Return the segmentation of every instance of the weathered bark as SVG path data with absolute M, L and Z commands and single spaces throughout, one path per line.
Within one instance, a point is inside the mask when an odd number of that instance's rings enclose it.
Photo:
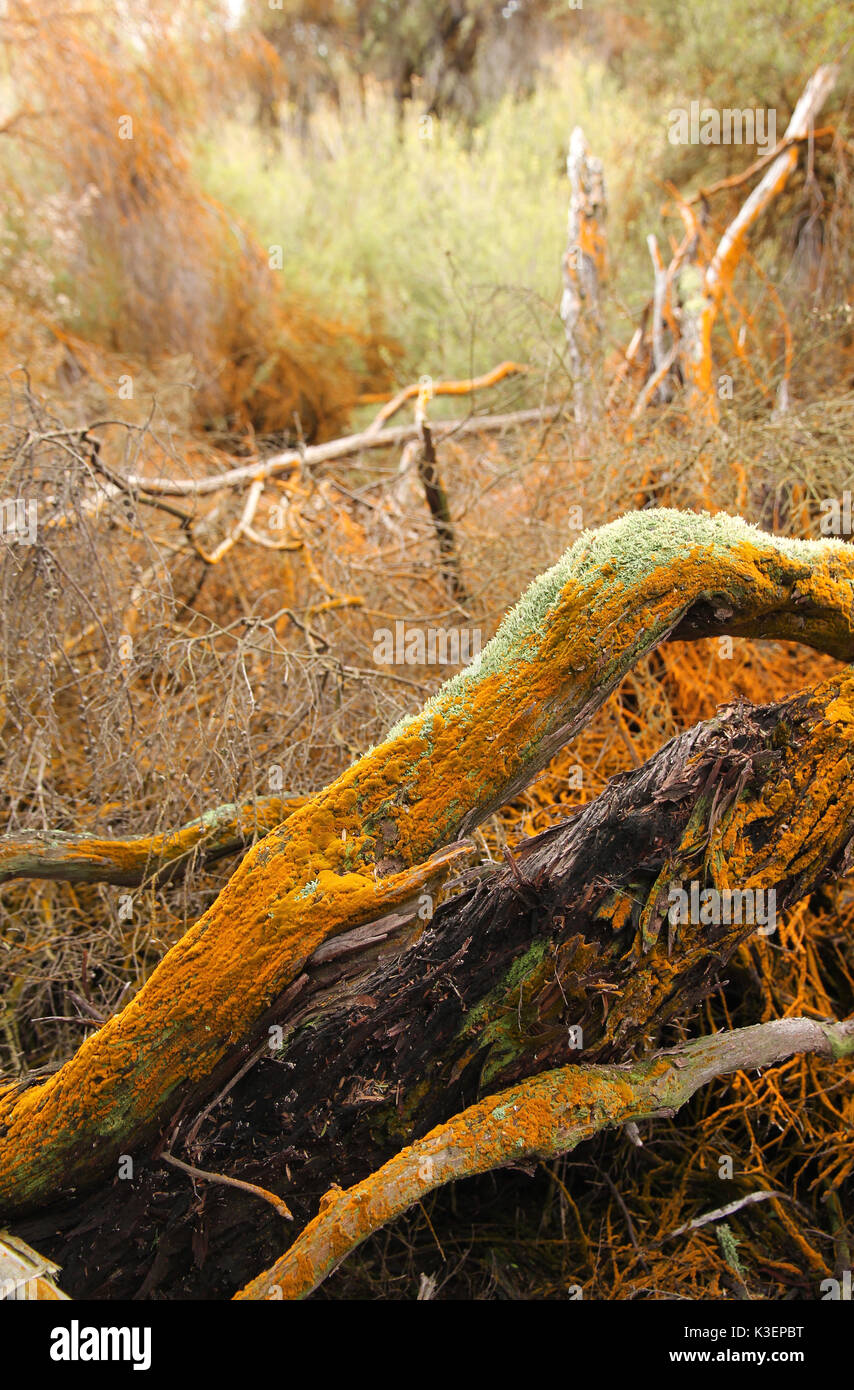
M 739 704 L 672 741 L 640 770 L 613 780 L 595 803 L 515 850 L 512 862 L 483 876 L 439 909 L 420 937 L 417 908 L 324 943 L 267 1014 L 230 1065 L 245 1068 L 224 1099 L 204 1110 L 189 1108 L 161 1143 L 194 1165 L 252 1182 L 283 1197 L 296 1219 L 286 1228 L 268 1203 L 198 1182 L 159 1165 L 156 1148 L 136 1146 L 133 1182 L 116 1179 L 88 1197 L 16 1223 L 16 1232 L 63 1266 L 62 1288 L 78 1296 L 225 1297 L 257 1274 L 316 1213 L 318 1195 L 335 1183 L 346 1187 L 364 1179 L 399 1150 L 487 1094 L 555 1067 L 609 1063 L 647 1054 L 666 1025 L 716 988 L 738 943 L 757 928 L 749 922 L 671 924 L 667 919 L 670 884 L 775 890 L 780 911 L 849 866 L 854 823 L 854 672 L 848 668 L 816 690 L 768 708 Z M 226 1069 L 216 1079 L 221 1090 L 229 1083 Z
M 737 519 L 660 511 L 640 512 L 580 538 L 559 563 L 534 583 L 477 662 L 445 685 L 417 716 L 400 722 L 384 741 L 251 849 L 209 910 L 172 948 L 134 999 L 85 1042 L 60 1071 L 38 1087 L 0 1091 L 0 1217 L 20 1213 L 108 1175 L 121 1155 L 149 1140 L 187 1098 L 204 1089 L 322 943 L 411 902 L 443 879 L 461 852 L 440 849 L 470 830 L 519 790 L 581 728 L 638 658 L 662 641 L 728 632 L 799 640 L 842 658 L 854 658 L 854 550 L 840 541 L 800 542 L 767 536 Z
M 422 423 L 422 445 L 418 453 L 417 467 L 426 502 L 431 514 L 438 544 L 440 573 L 450 596 L 457 605 L 464 605 L 468 601 L 461 575 L 459 557 L 447 493 L 440 474 L 431 427 L 425 418 Z
M 664 336 L 666 320 L 669 314 L 669 292 L 671 279 L 663 262 L 656 237 L 651 234 L 646 238 L 653 266 L 654 284 L 651 337 L 655 385 L 649 392 L 660 403 L 668 403 L 673 397 L 672 385 L 667 375 L 675 354 L 673 346 L 666 348 Z
M 204 478 L 187 479 L 130 475 L 123 481 L 136 492 L 162 496 L 197 496 L 216 492 L 275 476 L 287 470 L 316 465 L 354 456 L 365 451 L 399 446 L 419 437 L 420 426 L 411 425 L 377 430 L 372 428 L 325 443 L 290 450 Z M 443 422 L 436 426 L 437 439 L 452 435 L 456 437 L 501 431 L 526 425 L 539 424 L 560 414 L 560 406 L 523 410 L 495 415 L 476 416 Z
M 574 389 L 574 414 L 578 425 L 586 425 L 598 410 L 596 383 L 599 373 L 602 324 L 600 300 L 606 265 L 606 246 L 604 223 L 607 208 L 602 160 L 591 156 L 584 134 L 580 127 L 575 127 L 570 138 L 567 167 L 571 191 L 568 218 L 568 246 L 562 262 L 564 286 L 560 310 L 565 329 L 569 363 Z

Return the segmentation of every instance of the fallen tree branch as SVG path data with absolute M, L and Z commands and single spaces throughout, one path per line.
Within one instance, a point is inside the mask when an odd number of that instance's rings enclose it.
M 162 495 L 189 496 L 212 493 L 257 480 L 264 480 L 289 469 L 333 461 L 366 451 L 398 446 L 420 437 L 420 428 L 417 424 L 374 432 L 370 429 L 326 443 L 294 449 L 217 474 L 198 479 L 175 479 L 129 475 L 125 480 L 129 487 L 142 493 Z M 544 423 L 561 414 L 562 406 L 551 406 L 490 416 L 471 416 L 460 420 L 444 421 L 435 427 L 437 440 L 453 436 L 460 437 L 486 432 L 496 432 L 529 424 Z
M 300 1229 L 316 1214 L 316 1193 L 336 1182 L 347 1187 L 477 1098 L 542 1071 L 572 1063 L 603 1064 L 646 1053 L 672 1021 L 686 1018 L 723 983 L 738 949 L 761 925 L 750 911 L 668 922 L 673 885 L 726 891 L 758 888 L 776 916 L 848 870 L 854 833 L 854 784 L 847 771 L 854 735 L 854 672 L 847 668 L 815 689 L 766 707 L 737 703 L 669 742 L 639 770 L 613 779 L 595 801 L 516 849 L 506 865 L 471 869 L 425 925 L 422 902 L 324 942 L 215 1077 L 213 1098 L 197 1109 L 190 1103 L 170 1125 L 168 1147 L 200 1166 L 232 1175 L 278 1191 L 285 1171 L 289 1204 Z M 220 1195 L 205 1202 L 205 1268 L 193 1260 L 198 1227 L 183 1184 L 162 1173 L 156 1144 L 151 1158 L 139 1154 L 132 1185 L 108 1180 L 92 1193 L 17 1223 L 22 1236 L 64 1266 L 64 1287 L 76 1297 L 131 1297 L 142 1287 L 160 1297 L 221 1297 L 279 1255 L 280 1227 L 270 1211 Z M 154 1237 L 169 1243 L 170 1259 L 151 1276 L 149 1250 Z M 794 949 L 781 921 L 774 949 Z
M 254 478 L 248 491 L 243 510 L 240 518 L 232 530 L 224 537 L 210 554 L 205 551 L 194 536 L 193 543 L 198 554 L 207 564 L 216 565 L 231 550 L 243 534 L 250 535 L 257 508 L 264 490 L 264 479 Z
M 195 1179 L 210 1182 L 243 1190 L 269 1203 L 279 1215 L 288 1220 L 292 1220 L 293 1216 L 284 1200 L 276 1194 L 255 1184 L 198 1168 L 184 1162 L 164 1150 L 160 1155 L 161 1160 L 184 1172 Z
M 748 1206 L 768 1200 L 793 1200 L 789 1193 L 770 1190 L 760 1190 L 745 1195 L 734 1201 L 683 1224 L 666 1235 L 665 1239 L 672 1239 L 734 1214 Z
M 383 741 L 252 849 L 209 909 L 174 945 L 131 1003 L 96 1032 L 58 1072 L 38 1087 L 0 1093 L 0 1211 L 21 1211 L 55 1199 L 63 1188 L 96 1182 L 128 1147 L 152 1134 L 187 1096 L 199 1091 L 323 942 L 410 902 L 442 881 L 464 851 L 440 848 L 467 833 L 522 788 L 588 721 L 636 660 L 662 642 L 727 632 L 800 641 L 845 660 L 854 658 L 854 551 L 842 541 L 803 542 L 768 536 L 736 518 L 663 511 L 639 512 L 580 538 L 513 608 L 480 659 L 444 685 L 419 714 L 398 723 Z
M 179 869 L 197 849 L 204 864 L 210 863 L 245 846 L 256 836 L 262 836 L 281 823 L 306 801 L 304 797 L 283 798 L 270 796 L 247 801 L 241 805 L 227 803 L 169 832 L 126 839 L 97 837 L 60 831 L 23 831 L 0 838 L 0 883 L 18 879 L 39 879 L 80 883 L 104 883 L 131 887 Z
M 332 1188 L 321 1201 L 321 1211 L 279 1260 L 235 1295 L 238 1300 L 305 1299 L 356 1246 L 433 1190 L 449 1182 L 523 1160 L 556 1158 L 603 1129 L 675 1113 L 702 1087 L 723 1074 L 769 1066 L 795 1054 L 816 1053 L 837 1059 L 854 1057 L 854 1019 L 823 1024 L 803 1017 L 775 1021 L 692 1041 L 638 1064 L 604 1067 L 568 1067 L 545 1073 L 477 1103 L 406 1148 L 371 1176 L 347 1191 Z
M 510 376 L 527 372 L 528 366 L 510 361 L 504 361 L 490 371 L 476 378 L 430 382 L 430 391 L 432 396 L 446 395 L 461 396 L 491 387 Z M 410 400 L 417 398 L 422 388 L 420 383 L 413 383 L 392 396 L 384 393 L 363 395 L 359 400 L 360 404 L 387 402 L 368 427 L 367 433 L 374 434 Z

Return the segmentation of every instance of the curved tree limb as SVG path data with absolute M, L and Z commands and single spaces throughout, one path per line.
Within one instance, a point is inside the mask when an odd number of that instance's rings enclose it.
M 488 372 L 479 377 L 461 380 L 445 380 L 431 383 L 430 389 L 433 396 L 448 395 L 457 396 L 469 394 L 495 385 L 509 376 L 527 372 L 528 366 L 510 361 L 504 361 Z M 359 404 L 370 404 L 386 402 L 368 427 L 366 433 L 373 435 L 409 401 L 417 398 L 421 389 L 420 383 L 412 383 L 395 394 L 367 394 L 360 397 Z
M 598 1067 L 571 1066 L 545 1073 L 479 1102 L 403 1150 L 374 1174 L 347 1191 L 332 1189 L 321 1201 L 320 1212 L 276 1264 L 245 1286 L 236 1296 L 237 1300 L 304 1299 L 363 1240 L 444 1183 L 524 1160 L 555 1158 L 603 1129 L 675 1112 L 711 1079 L 737 1071 L 772 1065 L 797 1053 L 812 1052 L 839 1059 L 854 1056 L 854 1021 L 821 1023 L 800 1016 L 697 1039 L 635 1065 Z
M 747 236 L 764 211 L 785 186 L 799 159 L 798 141 L 809 133 L 819 112 L 833 88 L 839 71 L 837 64 L 828 64 L 818 68 L 809 81 L 794 110 L 777 154 L 735 217 L 726 228 L 697 290 L 685 307 L 683 317 L 683 365 L 696 402 L 711 416 L 717 416 L 717 404 L 713 384 L 712 329 L 738 263 L 743 254 Z
M 831 125 L 817 129 L 807 130 L 796 134 L 786 133 L 777 144 L 745 169 L 737 173 L 700 188 L 685 198 L 685 203 L 692 204 L 706 201 L 719 192 L 740 186 L 769 165 L 791 145 L 803 143 L 808 140 L 821 141 L 837 136 L 836 128 Z
M 19 1094 L 12 1087 L 0 1096 L 0 1212 L 25 1211 L 106 1173 L 128 1146 L 149 1137 L 245 1036 L 323 942 L 404 904 L 442 878 L 460 851 L 429 857 L 467 832 L 520 789 L 585 723 L 640 656 L 668 638 L 686 639 L 725 632 L 798 640 L 843 659 L 854 658 L 854 552 L 842 541 L 802 542 L 767 536 L 739 519 L 665 511 L 642 511 L 580 538 L 557 565 L 537 579 L 476 662 L 443 686 L 419 714 L 396 725 L 384 741 L 252 848 L 213 904 L 165 957 L 135 998 L 106 1024 L 50 1079 Z

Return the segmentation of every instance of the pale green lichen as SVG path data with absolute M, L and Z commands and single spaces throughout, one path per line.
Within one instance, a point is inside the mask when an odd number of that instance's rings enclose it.
M 667 508 L 634 511 L 597 530 L 584 532 L 563 558 L 570 562 L 568 577 L 583 580 L 608 561 L 616 566 L 615 576 L 627 587 L 635 585 L 649 573 L 653 559 L 656 568 L 676 560 L 695 546 L 715 549 L 747 543 L 757 548 L 772 547 L 788 560 L 810 562 L 827 552 L 830 546 L 844 544 L 826 539 L 811 541 L 770 535 L 741 517 L 725 513 L 689 512 Z
M 201 919 L 182 936 L 128 1005 L 88 1039 L 58 1073 L 19 1094 L 0 1093 L 0 1211 L 5 1214 L 57 1198 L 57 1189 L 106 1174 L 117 1152 L 164 1122 L 180 1088 L 202 1082 L 290 983 L 322 942 L 414 900 L 423 886 L 439 881 L 460 850 L 438 858 L 435 851 L 472 827 L 533 775 L 569 728 L 579 728 L 635 659 L 706 595 L 732 593 L 735 627 L 757 636 L 772 630 L 848 661 L 854 659 L 854 550 L 833 541 L 802 543 L 765 536 L 739 519 L 658 511 L 622 519 L 593 536 L 586 533 L 519 603 L 476 668 L 456 678 L 390 749 L 352 765 L 337 781 L 298 808 L 247 855 Z M 853 726 L 854 697 L 837 689 L 822 725 L 836 772 L 809 795 L 810 817 L 821 828 L 802 871 L 807 877 L 837 852 L 848 806 L 840 791 L 851 783 L 849 749 L 840 747 L 841 732 Z M 512 1010 L 496 1002 L 495 1039 L 486 1064 L 495 1062 L 502 1044 L 532 1025 L 538 980 L 534 969 Z M 771 848 L 801 871 L 805 829 L 796 817 Z M 634 1004 L 629 986 L 624 999 L 609 1010 L 609 1023 L 629 1016 Z M 718 822 L 712 853 L 738 825 L 735 813 Z M 365 834 L 365 823 L 387 808 L 390 825 L 377 824 L 377 840 Z M 745 884 L 749 876 L 731 852 L 730 876 Z M 784 809 L 767 804 L 774 815 L 789 815 L 789 789 L 778 786 Z M 351 836 L 356 840 L 353 871 L 341 871 Z M 402 867 L 385 874 L 379 854 Z M 481 1035 L 469 1043 L 473 1056 L 488 1040 Z M 104 1142 L 106 1124 L 115 1140 Z
M 583 532 L 554 565 L 536 578 L 503 620 L 496 634 L 475 660 L 444 683 L 419 714 L 404 717 L 388 732 L 385 743 L 440 706 L 445 712 L 458 713 L 463 711 L 474 683 L 496 673 L 502 673 L 543 636 L 551 614 L 569 581 L 583 583 L 606 565 L 612 566 L 614 579 L 629 590 L 654 568 L 665 567 L 697 546 L 716 549 L 747 543 L 759 547 L 774 547 L 785 559 L 808 563 L 843 542 L 827 540 L 808 541 L 769 535 L 739 516 L 661 508 L 628 513 L 600 528 Z
M 227 822 L 239 816 L 241 808 L 237 803 L 227 803 L 215 808 L 204 812 L 196 822 L 190 822 L 208 828 L 218 828 L 223 822 Z

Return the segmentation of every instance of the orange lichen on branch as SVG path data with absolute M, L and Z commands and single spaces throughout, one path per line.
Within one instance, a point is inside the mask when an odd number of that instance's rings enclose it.
M 430 383 L 431 395 L 461 396 L 485 389 L 497 384 L 509 376 L 527 372 L 528 366 L 510 361 L 505 361 L 480 377 L 458 380 L 446 380 Z M 369 404 L 387 402 L 379 412 L 368 428 L 371 433 L 379 430 L 384 423 L 398 412 L 407 401 L 417 398 L 422 388 L 421 383 L 412 383 L 393 396 L 388 393 L 366 393 L 359 397 L 358 404 Z
M 712 742 L 699 741 L 686 767 L 701 788 L 681 836 L 663 856 L 657 878 L 633 886 L 631 904 L 638 927 L 630 949 L 614 944 L 623 967 L 609 1008 L 604 1036 L 617 1041 L 638 1018 L 665 1015 L 678 1003 L 685 977 L 726 960 L 748 939 L 757 951 L 767 937 L 785 943 L 783 914 L 792 905 L 808 898 L 832 867 L 844 861 L 854 825 L 854 728 L 849 722 L 854 694 L 854 672 L 849 666 L 816 689 L 772 708 L 775 722 L 765 723 L 768 711 L 728 709 L 706 726 Z M 689 915 L 686 904 L 693 886 L 720 894 L 713 917 L 706 917 L 702 901 Z M 596 914 L 618 926 L 626 924 L 625 898 L 614 892 Z M 802 975 L 821 978 L 806 938 L 789 955 L 802 961 Z M 797 993 L 798 1005 L 833 1012 L 833 1003 L 827 994 Z M 508 1018 L 515 1016 L 517 988 L 502 1000 Z M 685 907 L 673 909 L 673 888 L 683 891 Z M 761 726 L 762 732 L 749 757 L 744 753 Z M 766 1017 L 775 1012 L 769 1002 Z
M 165 1119 L 183 1088 L 199 1087 L 211 1070 L 239 1043 L 323 941 L 383 914 L 440 880 L 459 850 L 431 862 L 429 856 L 466 833 L 523 787 L 585 724 L 639 657 L 670 637 L 687 639 L 726 631 L 800 641 L 842 659 L 854 659 L 854 551 L 841 541 L 801 542 L 768 536 L 737 518 L 661 510 L 636 513 L 580 538 L 556 565 L 535 581 L 475 663 L 446 683 L 428 703 L 252 849 L 206 913 L 170 950 L 134 999 L 47 1081 L 0 1102 L 0 1211 L 20 1210 L 54 1198 L 62 1184 L 78 1185 L 108 1171 L 117 1154 Z
M 293 1300 L 307 1297 L 358 1244 L 438 1186 L 510 1163 L 561 1156 L 600 1130 L 677 1110 L 708 1081 L 742 1068 L 767 1066 L 795 1053 L 814 1052 L 841 1059 L 854 1055 L 854 1019 L 832 1025 L 805 1018 L 792 1018 L 699 1039 L 639 1064 L 623 1066 L 569 1066 L 545 1073 L 476 1103 L 403 1150 L 371 1176 L 345 1192 L 334 1188 L 321 1202 L 320 1211 L 283 1257 L 234 1296 L 239 1300 Z
M 683 304 L 683 318 L 690 323 L 683 360 L 686 377 L 693 389 L 694 399 L 711 418 L 717 417 L 717 406 L 713 383 L 712 330 L 725 295 L 730 293 L 735 270 L 744 253 L 748 234 L 761 215 L 785 186 L 799 159 L 798 140 L 809 132 L 816 116 L 834 85 L 838 70 L 837 65 L 827 65 L 818 69 L 810 80 L 795 108 L 785 134 L 781 149 L 724 233 L 694 295 Z
M 304 797 L 285 798 L 269 796 L 239 805 L 227 803 L 174 830 L 124 840 L 55 831 L 41 832 L 28 831 L 0 838 L 0 883 L 15 879 L 31 878 L 135 886 L 188 859 L 196 850 L 207 862 L 243 847 L 255 836 L 266 834 L 306 801 Z
M 284 864 L 264 853 L 265 839 L 250 852 L 210 910 L 177 942 L 134 999 L 85 1042 L 71 1060 L 46 1083 L 5 1099 L 0 1121 L 2 1164 L 0 1203 L 4 1211 L 28 1205 L 74 1181 L 104 1173 L 134 1135 L 146 1130 L 183 1088 L 201 1083 L 228 1049 L 239 1043 L 272 999 L 291 981 L 312 951 L 331 935 L 383 914 L 434 888 L 460 854 L 452 850 L 420 867 L 379 880 L 366 873 L 334 873 L 323 867 L 324 853 L 310 850 L 313 831 L 322 838 L 323 818 L 305 828 L 307 837 L 291 875 L 281 873 Z
M 819 688 L 809 699 L 815 722 L 800 734 L 795 757 L 784 744 L 780 749 L 780 774 L 772 779 L 762 798 L 745 797 L 738 800 L 710 826 L 703 860 L 717 888 L 757 889 L 791 875 L 807 884 L 814 880 L 818 866 L 832 861 L 850 838 L 854 809 L 854 671 L 847 667 L 840 677 Z M 773 836 L 764 832 L 773 825 Z

